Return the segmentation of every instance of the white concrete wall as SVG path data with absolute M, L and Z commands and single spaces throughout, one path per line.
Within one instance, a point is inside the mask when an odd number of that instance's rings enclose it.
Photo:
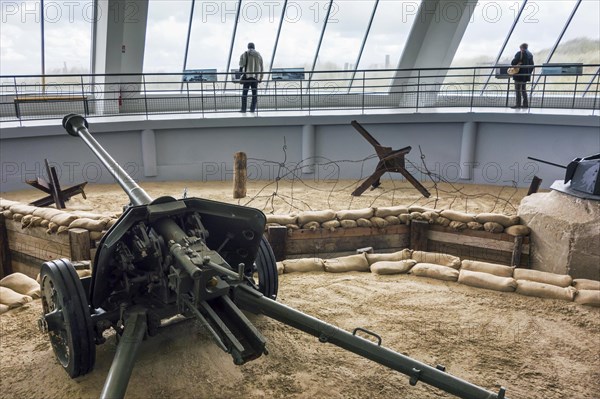
M 305 125 L 315 125 L 315 175 L 303 174 L 300 167 L 296 173 L 306 179 L 358 178 L 368 176 L 376 165 L 376 158 L 363 163 L 359 161 L 373 154 L 374 150 L 349 124 L 355 118 L 383 145 L 396 149 L 412 145 L 412 150 L 406 159 L 421 167 L 419 145 L 430 170 L 453 182 L 468 182 L 527 187 L 534 174 L 544 179 L 543 187 L 547 187 L 555 180 L 563 178 L 565 170 L 528 161 L 527 155 L 566 165 L 573 158 L 600 152 L 600 119 L 595 116 L 535 115 L 531 114 L 419 113 L 407 114 L 269 117 L 247 118 L 219 118 L 142 121 L 118 121 L 114 117 L 103 123 L 90 120 L 90 130 L 120 164 L 130 171 L 134 179 L 142 181 L 189 180 L 198 181 L 232 179 L 233 153 L 244 150 L 248 155 L 250 179 L 274 179 L 277 175 L 278 163 L 284 161 L 283 144 L 287 146 L 287 167 L 293 170 L 302 159 L 302 130 Z M 64 186 L 86 180 L 92 183 L 109 183 L 113 180 L 106 170 L 99 168 L 99 162 L 81 140 L 68 136 L 57 123 L 50 126 L 3 128 L 0 132 L 0 162 L 1 170 L 0 191 L 10 191 L 28 188 L 24 181 L 43 173 L 43 161 L 46 157 L 57 166 Z M 460 161 L 464 123 L 476 121 L 477 129 L 475 144 L 473 177 L 469 180 L 460 180 Z M 157 154 L 145 154 L 147 159 L 156 159 L 157 175 L 145 178 L 142 149 L 142 131 L 154 130 Z M 426 178 L 409 166 L 417 178 Z

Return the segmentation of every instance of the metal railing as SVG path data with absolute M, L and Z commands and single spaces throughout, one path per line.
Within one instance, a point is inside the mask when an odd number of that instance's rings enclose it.
M 214 72 L 190 76 L 189 73 L 46 75 L 0 76 L 0 122 L 18 122 L 62 118 L 65 113 L 76 112 L 91 117 L 111 117 L 139 115 L 149 118 L 157 115 L 180 114 L 193 114 L 201 117 L 207 114 L 230 113 L 240 110 L 242 85 L 232 80 L 235 74 Z M 352 110 L 363 113 L 369 110 L 388 109 L 459 108 L 506 108 L 514 104 L 514 91 L 510 77 L 505 74 L 506 67 L 479 66 L 475 67 L 435 69 L 401 69 L 342 71 L 307 71 L 298 75 L 266 74 L 258 89 L 258 112 L 301 111 L 310 113 L 325 110 Z M 600 108 L 600 64 L 581 66 L 580 73 L 572 75 L 536 74 L 544 71 L 542 66 L 536 66 L 531 81 L 527 86 L 530 108 L 574 109 L 588 110 L 595 115 Z M 251 100 L 251 90 L 248 97 L 249 104 Z

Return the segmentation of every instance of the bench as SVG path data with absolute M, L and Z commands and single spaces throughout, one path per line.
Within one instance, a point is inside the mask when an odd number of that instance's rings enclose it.
M 87 96 L 80 95 L 64 96 L 46 96 L 29 95 L 25 96 L 15 97 L 14 101 L 16 117 L 19 119 L 21 118 L 20 104 L 42 103 L 55 102 L 73 102 L 80 101 L 83 103 L 85 115 L 89 115 L 89 109 L 88 100 Z

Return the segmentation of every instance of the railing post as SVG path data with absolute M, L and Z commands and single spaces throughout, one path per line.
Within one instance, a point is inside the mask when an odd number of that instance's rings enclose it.
M 417 79 L 417 87 L 416 104 L 416 112 L 418 112 L 419 108 L 420 87 L 421 69 L 417 70 L 418 74 Z
M 362 114 L 364 114 L 365 110 L 365 94 L 366 76 L 365 77 L 366 73 L 365 71 L 362 71 L 363 76 L 362 81 Z M 351 86 L 350 89 L 351 91 Z M 351 83 L 352 85 L 352 82 Z
M 147 92 L 145 77 L 145 74 L 142 74 L 142 80 L 144 96 L 145 110 L 146 121 L 147 119 L 148 121 L 148 111 Z
M 578 79 L 579 75 L 576 75 L 576 77 L 574 89 L 573 94 L 572 109 L 576 108 L 575 107 L 576 95 L 577 95 Z
M 17 101 L 14 101 L 15 113 L 15 114 L 19 121 L 20 126 L 22 127 L 22 121 L 19 108 L 19 105 Z M 15 100 L 17 99 L 19 95 L 18 91 L 18 87 L 15 76 L 13 76 L 13 82 L 15 90 Z
M 205 82 L 201 81 L 200 97 L 201 101 L 201 113 L 204 118 L 204 83 Z
M 547 77 L 548 76 L 544 75 L 544 82 L 543 84 L 542 95 L 540 107 L 541 108 L 543 109 L 544 105 L 545 93 L 546 87 L 546 83 Z
M 87 102 L 87 101 L 85 98 L 85 90 L 83 78 L 83 75 L 80 75 L 81 87 L 81 94 L 82 98 L 84 98 L 83 102 L 84 104 L 84 116 L 88 117 L 89 111 L 88 106 L 86 106 Z
M 477 68 L 474 67 L 473 70 L 473 74 L 471 88 L 470 110 L 472 113 L 473 109 L 474 97 L 475 84 L 476 76 L 476 72 Z

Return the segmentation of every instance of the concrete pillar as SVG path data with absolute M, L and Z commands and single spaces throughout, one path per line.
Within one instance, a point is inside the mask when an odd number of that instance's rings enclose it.
M 155 134 L 154 130 L 150 129 L 146 129 L 141 132 L 141 138 L 142 156 L 144 175 L 146 177 L 154 177 L 158 175 L 156 145 Z
M 464 123 L 462 136 L 460 158 L 460 180 L 473 180 L 473 171 L 475 160 L 475 149 L 477 137 L 477 130 L 478 126 L 476 122 L 469 121 L 469 122 Z
M 302 131 L 302 157 L 303 163 L 302 174 L 310 174 L 314 173 L 315 158 L 315 142 L 316 136 L 315 129 L 314 125 L 304 125 Z
M 98 93 L 97 98 L 107 100 L 96 102 L 99 112 L 115 113 L 123 104 L 123 98 L 138 96 L 140 90 L 141 76 L 143 65 L 148 9 L 148 2 L 140 0 L 105 0 L 97 2 L 93 55 L 93 66 L 95 74 L 108 74 L 131 73 L 139 76 L 120 76 L 97 77 L 94 83 Z
M 398 69 L 435 68 L 446 68 L 450 66 L 456 52 L 476 6 L 478 0 L 423 0 L 418 10 L 399 63 Z M 401 104 L 410 105 L 415 105 L 416 94 L 417 74 L 410 72 L 397 72 L 391 92 L 398 93 L 405 91 L 412 92 L 400 99 Z M 422 89 L 426 93 L 420 93 L 419 100 L 420 105 L 432 105 L 438 95 L 430 96 L 427 92 L 436 92 L 436 86 L 427 86 Z M 420 79 L 418 83 L 430 85 L 440 85 L 446 76 L 441 77 Z M 430 75 L 443 75 L 444 71 L 428 71 Z

